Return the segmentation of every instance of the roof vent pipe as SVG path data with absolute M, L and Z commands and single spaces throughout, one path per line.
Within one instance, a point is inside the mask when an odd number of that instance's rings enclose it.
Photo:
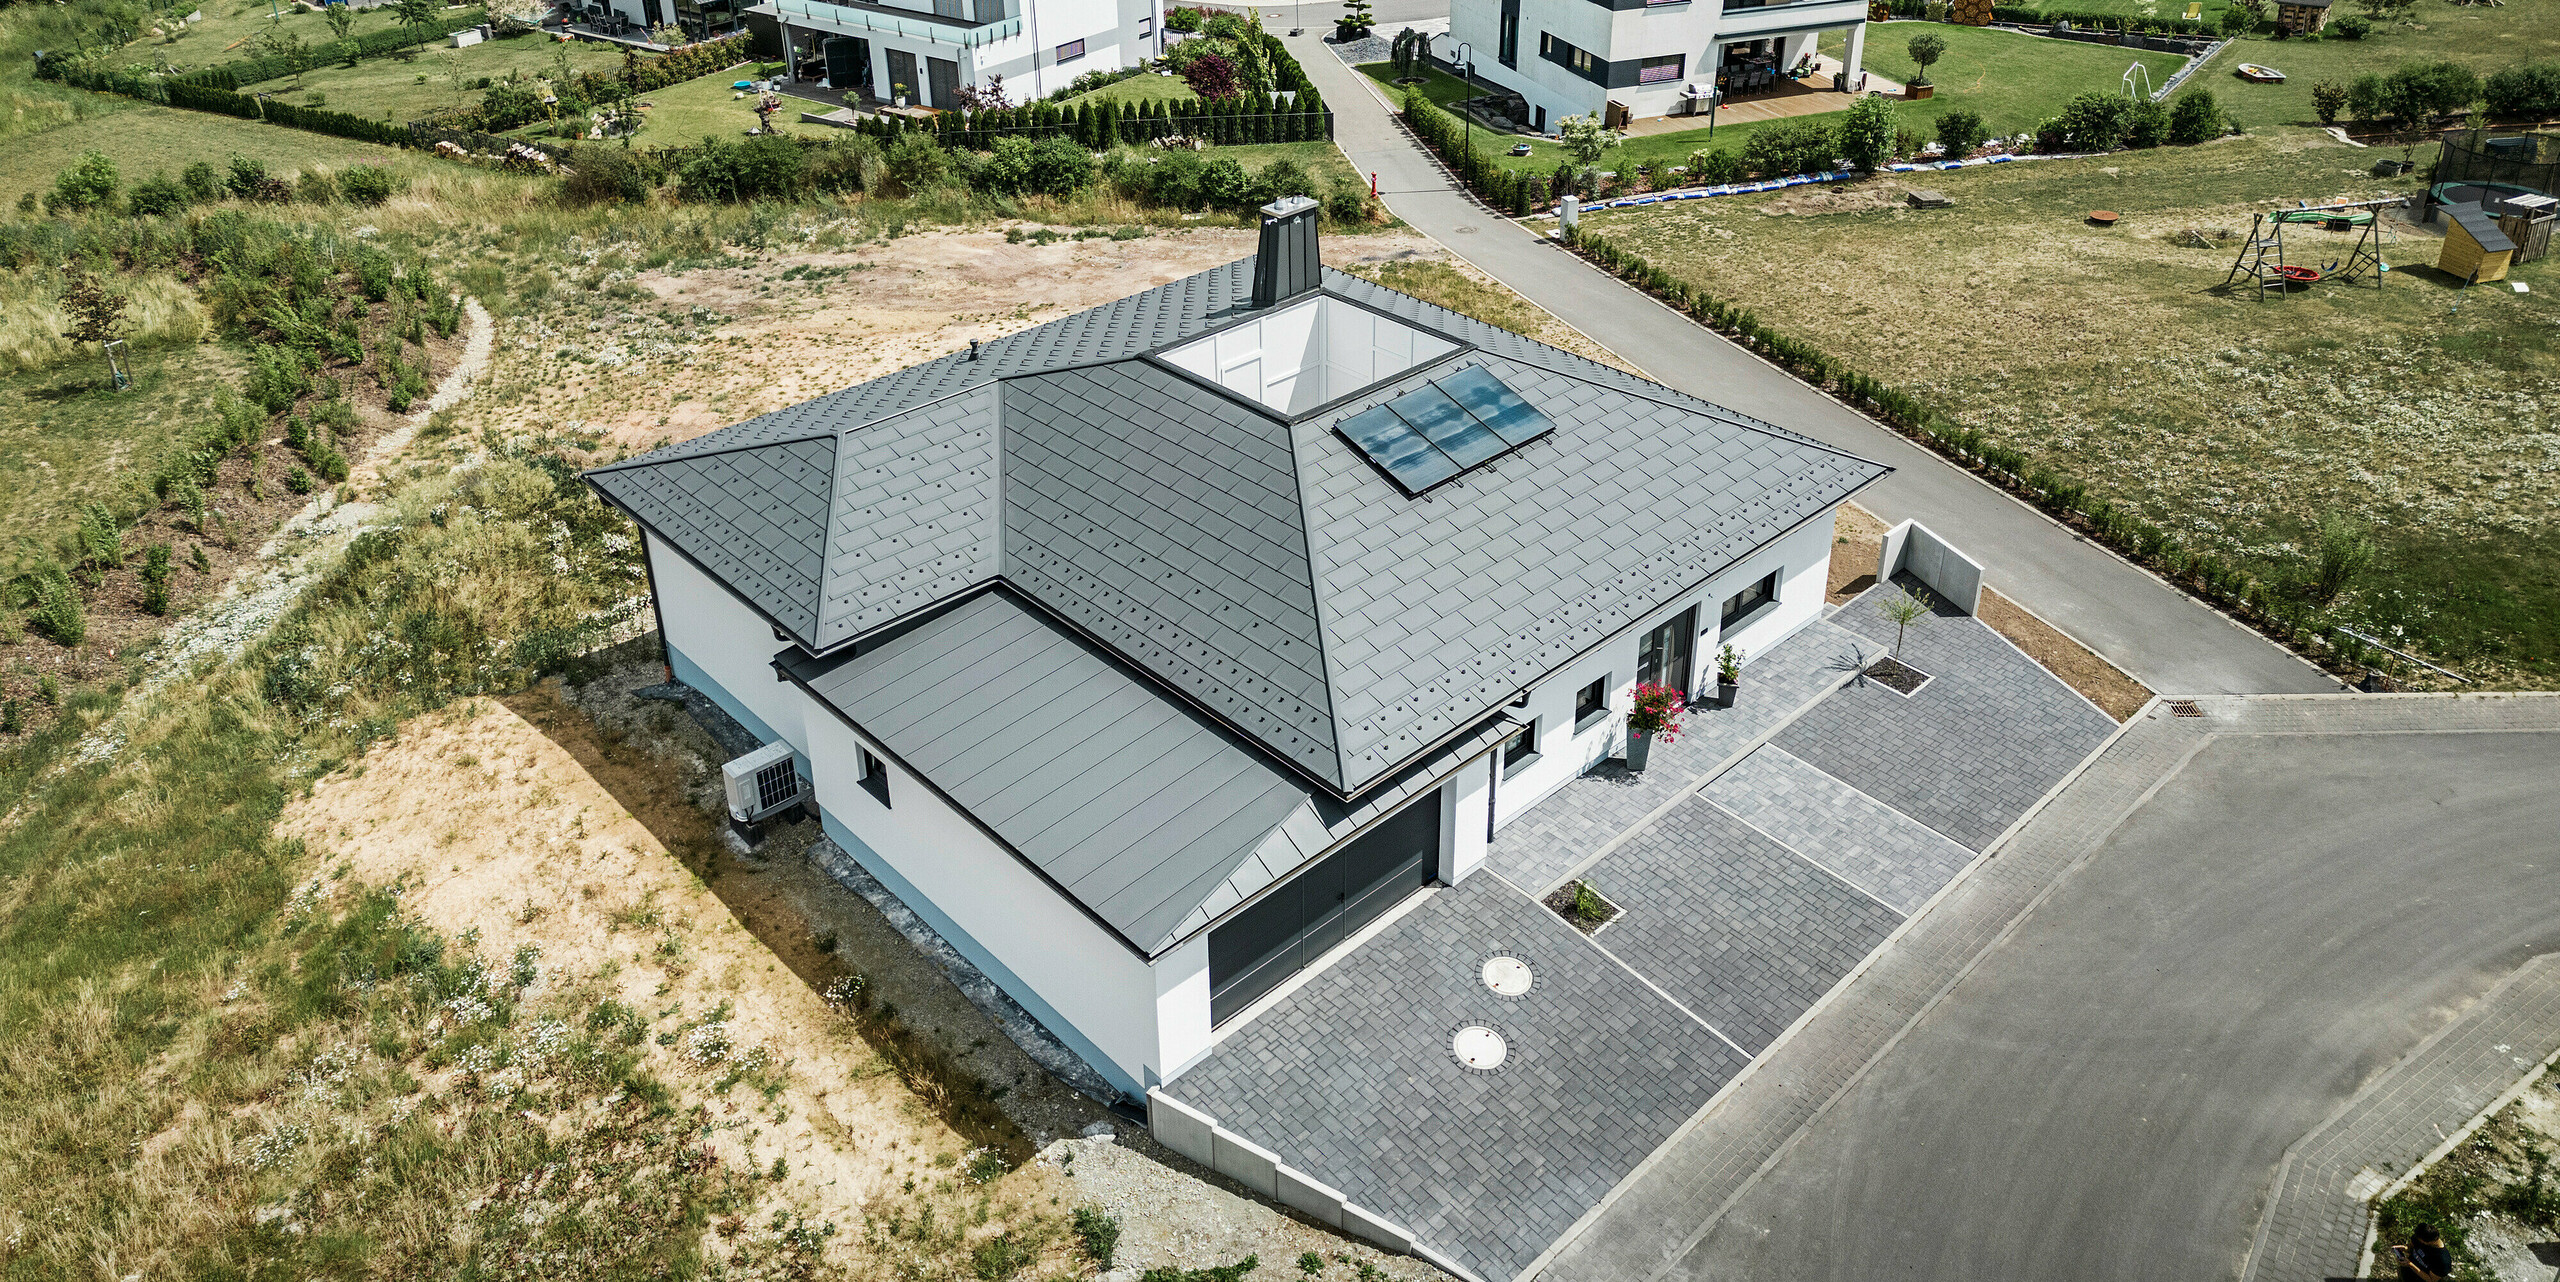
M 1263 218 L 1253 280 L 1252 305 L 1262 308 L 1316 288 L 1321 281 L 1317 237 L 1318 202 L 1306 196 L 1286 196 L 1260 209 Z
M 972 339 L 970 343 L 969 354 L 969 360 L 974 362 L 980 359 L 980 340 Z

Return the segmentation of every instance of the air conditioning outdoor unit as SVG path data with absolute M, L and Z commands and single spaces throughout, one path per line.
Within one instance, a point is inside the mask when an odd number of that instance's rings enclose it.
M 728 762 L 722 767 L 726 800 L 731 819 L 739 824 L 754 824 L 801 803 L 805 791 L 788 742 L 777 741 Z

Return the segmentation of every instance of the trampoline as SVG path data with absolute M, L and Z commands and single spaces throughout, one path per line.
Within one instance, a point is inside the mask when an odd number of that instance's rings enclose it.
M 2436 205 L 2478 204 L 2495 213 L 2492 207 L 2511 197 L 2548 194 L 2537 189 L 2516 183 L 2469 180 L 2437 183 L 2431 188 L 2431 198 Z

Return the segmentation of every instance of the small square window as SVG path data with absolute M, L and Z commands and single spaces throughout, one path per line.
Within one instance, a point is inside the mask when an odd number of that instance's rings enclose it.
M 1779 575 L 1774 571 L 1725 601 L 1721 611 L 1721 627 L 1728 629 L 1746 621 L 1764 608 L 1775 604 Z
M 1534 721 L 1503 742 L 1502 749 L 1503 777 L 1509 778 L 1539 758 L 1537 725 Z
M 866 747 L 859 749 L 861 773 L 860 782 L 884 808 L 890 806 L 889 783 L 884 763 Z
M 1579 734 L 1609 716 L 1607 693 L 1609 677 L 1605 676 L 1583 687 L 1577 694 L 1575 716 L 1575 732 Z
M 1150 38 L 1154 35 L 1152 15 L 1140 19 L 1138 34 L 1140 38 Z
M 1064 63 L 1076 60 L 1085 56 L 1085 41 L 1080 39 L 1057 46 L 1055 62 Z

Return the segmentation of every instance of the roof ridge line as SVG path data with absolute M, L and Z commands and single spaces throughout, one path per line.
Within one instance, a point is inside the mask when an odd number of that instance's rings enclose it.
M 1336 703 L 1331 661 L 1331 630 L 1326 595 L 1319 586 L 1312 516 L 1308 506 L 1305 481 L 1306 461 L 1302 456 L 1296 422 L 1282 425 L 1291 455 L 1291 486 L 1295 497 L 1303 557 L 1316 632 L 1318 666 L 1334 766 L 1335 790 L 1339 795 L 1351 796 L 1348 767 L 1344 757 L 1342 728 Z
M 1741 429 L 1754 432 L 1767 437 L 1813 448 L 1819 451 L 1860 462 L 1875 462 L 1839 446 L 1789 430 L 1638 375 L 1639 381 L 1679 397 L 1684 397 L 1718 412 L 1702 415 Z M 1491 358 L 1515 360 L 1559 377 L 1564 377 L 1686 413 L 1701 414 L 1698 409 L 1643 392 L 1611 387 L 1581 373 L 1553 368 L 1542 363 L 1478 349 L 1480 353 Z M 1890 464 L 1877 464 L 1893 470 Z

